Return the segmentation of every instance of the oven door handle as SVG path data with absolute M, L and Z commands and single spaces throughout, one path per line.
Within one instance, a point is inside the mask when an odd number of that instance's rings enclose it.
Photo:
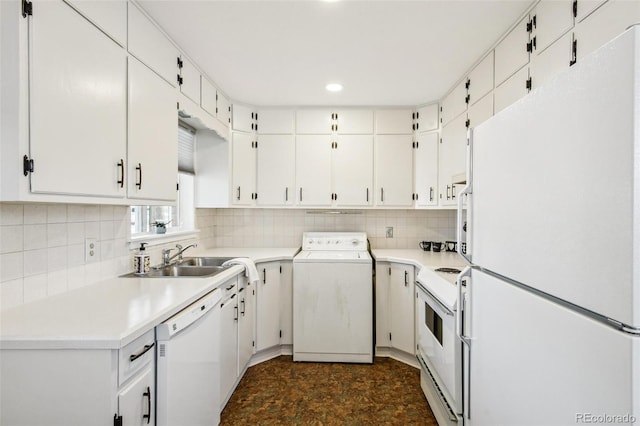
M 444 311 L 446 315 L 450 316 L 454 316 L 454 315 L 453 311 L 434 296 L 433 293 L 428 290 L 420 281 L 415 281 L 418 286 L 419 290 L 429 296 L 429 299 L 435 301 L 438 306 Z

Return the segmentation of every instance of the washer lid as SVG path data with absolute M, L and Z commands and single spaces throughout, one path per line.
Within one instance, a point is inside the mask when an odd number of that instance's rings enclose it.
M 365 263 L 373 261 L 370 255 L 367 251 L 301 251 L 293 260 L 297 262 L 344 262 Z

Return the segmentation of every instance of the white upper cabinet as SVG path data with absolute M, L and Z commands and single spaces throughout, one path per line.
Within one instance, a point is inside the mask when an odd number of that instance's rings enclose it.
M 173 86 L 177 86 L 178 69 L 177 64 L 178 50 L 165 36 L 133 3 L 128 2 L 128 48 L 129 52 L 134 55 L 141 61 L 161 76 Z
M 577 0 L 576 7 L 576 12 L 575 21 L 576 23 L 580 22 L 588 16 L 601 5 L 608 0 Z
M 417 115 L 417 130 L 421 132 L 426 131 L 430 131 L 439 129 L 439 104 L 432 104 L 430 105 L 426 105 L 418 108 L 416 115 Z
M 529 62 L 529 53 L 526 48 L 529 42 L 529 33 L 526 28 L 529 23 L 529 18 L 527 14 L 515 27 L 499 44 L 495 49 L 495 86 L 498 86 Z
M 176 202 L 177 170 L 177 146 L 178 119 L 176 110 L 175 89 L 135 58 L 129 57 L 128 109 L 129 113 L 128 126 L 128 197 Z
M 481 99 L 493 89 L 494 75 L 494 55 L 492 50 L 471 72 L 468 77 L 466 85 L 468 90 L 468 104 L 473 105 Z
M 119 44 L 126 47 L 127 39 L 127 0 L 98 1 L 66 0 L 69 3 Z
M 289 135 L 294 133 L 294 111 L 290 109 L 263 109 L 258 111 L 258 134 L 285 134 Z
M 217 88 L 211 83 L 202 75 L 201 82 L 201 108 L 213 116 L 217 118 Z
M 413 117 L 415 117 L 415 113 L 409 109 L 389 109 L 385 110 L 379 110 L 375 111 L 375 134 L 412 134 L 414 127 Z
M 539 54 L 574 27 L 573 0 L 541 0 L 531 14 L 531 18 L 533 27 L 532 37 L 533 45 L 533 53 Z
M 439 152 L 439 179 L 438 179 L 440 190 L 439 198 L 440 205 L 456 205 L 457 201 L 456 195 L 461 186 L 455 183 L 459 177 L 466 175 L 467 131 L 466 123 L 467 119 L 466 115 L 461 115 L 443 128 L 441 142 Z
M 445 125 L 466 111 L 467 107 L 466 97 L 467 93 L 466 80 L 460 83 L 443 99 L 441 109 L 441 121 L 443 125 Z
M 577 56 L 578 61 L 585 56 L 603 45 L 626 30 L 628 26 L 640 22 L 640 1 L 634 0 L 609 0 L 576 26 L 575 31 L 575 36 Z M 580 2 L 577 7 L 580 9 Z
M 527 87 L 527 82 L 529 78 L 529 67 L 524 67 L 517 72 L 494 90 L 494 103 L 495 101 L 494 109 L 496 114 L 503 109 L 509 106 L 521 98 L 528 94 L 529 90 Z M 532 80 L 531 79 L 533 85 L 533 78 Z
M 334 121 L 336 126 L 336 129 L 339 134 L 373 134 L 373 111 L 371 110 L 347 109 L 349 110 L 339 110 L 335 111 L 336 117 Z
M 232 122 L 233 130 L 240 131 L 248 132 L 252 132 L 255 128 L 256 124 L 256 112 L 251 108 L 243 105 L 235 104 L 232 107 Z
M 415 192 L 417 195 L 416 206 L 434 206 L 438 204 L 438 155 L 439 135 L 436 131 L 429 133 L 419 133 L 414 154 L 415 186 Z
M 375 191 L 374 198 L 378 206 L 409 207 L 413 204 L 413 172 L 412 168 L 413 158 L 413 146 L 412 135 L 377 135 L 375 146 L 376 165 L 375 178 Z
M 232 136 L 232 204 L 237 205 L 253 205 L 256 197 L 256 151 L 255 140 L 252 134 L 236 132 Z
M 333 188 L 335 204 L 341 206 L 368 206 L 372 204 L 373 194 L 373 135 L 340 135 L 333 145 Z
M 568 32 L 542 52 L 533 57 L 529 68 L 532 81 L 532 88 L 536 88 L 541 86 L 550 78 L 562 71 L 568 68 L 572 57 L 572 48 L 573 32 Z
M 224 125 L 231 126 L 231 104 L 227 97 L 225 97 L 218 89 L 217 94 L 217 99 L 216 116 Z
M 332 131 L 332 111 L 327 109 L 304 109 L 296 111 L 296 134 L 330 134 Z
M 493 93 L 489 93 L 470 107 L 468 113 L 468 127 L 476 127 L 485 121 L 493 116 L 494 104 Z
M 295 141 L 293 135 L 259 135 L 257 153 L 257 204 L 261 206 L 284 206 L 293 204 L 295 197 Z M 261 120 L 264 115 L 260 112 Z
M 126 153 L 126 124 L 127 120 L 126 97 L 127 52 L 64 2 L 41 2 L 31 18 L 29 99 L 30 109 L 30 154 L 34 162 L 34 172 L 30 175 L 32 192 L 115 197 L 124 197 L 124 164 Z
M 180 79 L 179 84 L 181 93 L 186 96 L 200 106 L 201 98 L 201 75 L 194 65 L 183 55 L 179 58 L 178 66 L 180 74 Z
M 297 188 L 296 195 L 297 204 L 303 206 L 330 206 L 332 203 L 331 169 L 332 139 L 330 135 L 296 135 L 296 180 L 295 178 Z

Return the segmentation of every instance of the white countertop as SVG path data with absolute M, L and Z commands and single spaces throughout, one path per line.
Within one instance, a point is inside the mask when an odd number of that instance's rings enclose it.
M 0 348 L 7 349 L 117 349 L 124 346 L 208 293 L 239 273 L 244 269 L 240 266 L 234 266 L 213 277 L 149 278 L 115 278 L 67 292 L 50 298 L 9 309 L 0 315 Z M 232 248 L 225 248 L 188 252 L 184 255 L 239 257 L 248 257 L 257 262 L 293 259 L 299 248 Z

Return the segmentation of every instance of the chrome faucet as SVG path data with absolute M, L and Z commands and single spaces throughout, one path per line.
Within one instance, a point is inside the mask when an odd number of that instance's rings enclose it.
M 170 252 L 175 249 L 163 249 L 162 252 L 163 266 L 167 266 L 171 264 L 171 261 L 177 257 L 179 262 L 183 261 L 182 257 L 183 253 L 188 249 L 192 247 L 197 247 L 196 243 L 187 246 L 183 248 L 180 244 L 176 244 L 177 253 L 170 257 Z

